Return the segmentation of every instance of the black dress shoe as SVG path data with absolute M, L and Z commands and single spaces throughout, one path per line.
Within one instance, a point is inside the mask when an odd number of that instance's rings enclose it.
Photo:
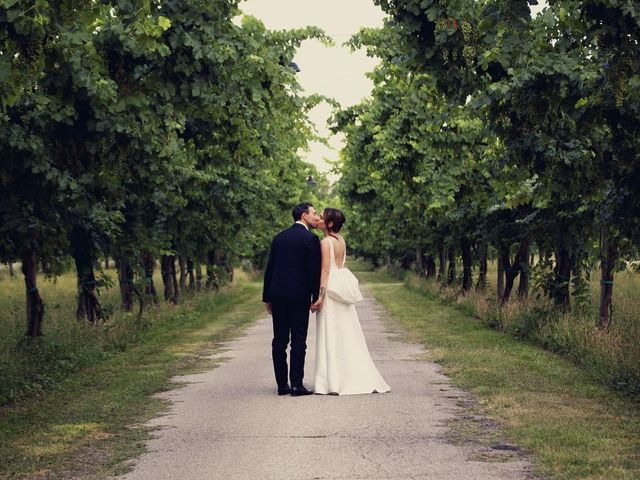
M 284 386 L 286 387 L 278 387 L 278 395 L 283 396 L 281 395 L 286 395 L 291 393 L 291 388 L 288 386 Z
M 294 396 L 298 396 L 309 395 L 313 394 L 313 392 L 307 389 L 302 385 L 298 386 L 292 386 L 291 389 L 291 395 Z

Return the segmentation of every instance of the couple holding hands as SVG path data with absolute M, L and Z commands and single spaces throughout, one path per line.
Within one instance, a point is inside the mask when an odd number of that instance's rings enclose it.
M 337 277 L 344 266 L 346 255 L 346 244 L 339 232 L 346 218 L 339 209 L 325 208 L 320 217 L 311 203 L 300 203 L 291 210 L 295 224 L 278 234 L 273 239 L 264 278 L 263 300 L 273 321 L 272 355 L 278 395 L 304 396 L 314 393 L 343 395 L 388 392 L 390 388 L 376 368 L 370 355 L 360 324 L 353 300 L 334 295 L 327 295 L 327 288 L 332 276 Z M 315 374 L 313 390 L 307 389 L 303 384 L 307 332 L 309 321 L 309 311 L 316 313 L 316 351 Z M 310 231 L 311 227 L 323 231 L 323 240 Z M 290 369 L 287 364 L 287 348 L 290 341 Z

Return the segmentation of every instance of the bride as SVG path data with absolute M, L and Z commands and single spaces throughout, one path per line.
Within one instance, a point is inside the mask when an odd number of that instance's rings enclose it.
M 320 283 L 320 298 L 312 307 L 312 311 L 316 311 L 316 369 L 313 393 L 345 395 L 388 392 L 390 388 L 376 368 L 370 355 L 354 305 L 339 302 L 326 295 L 326 287 L 332 270 L 344 267 L 346 252 L 346 244 L 339 232 L 345 220 L 344 214 L 339 210 L 332 208 L 325 208 L 317 227 L 324 232 L 324 238 L 321 242 L 322 268 Z

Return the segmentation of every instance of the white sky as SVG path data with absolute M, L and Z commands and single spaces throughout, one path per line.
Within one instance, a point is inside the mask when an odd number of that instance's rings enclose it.
M 312 25 L 322 28 L 334 41 L 335 47 L 328 48 L 314 40 L 305 41 L 299 49 L 295 59 L 301 70 L 298 74 L 298 79 L 305 92 L 322 94 L 334 98 L 346 107 L 357 103 L 371 92 L 372 82 L 364 75 L 375 67 L 378 60 L 366 57 L 363 51 L 351 53 L 349 48 L 341 45 L 362 27 L 382 27 L 384 13 L 370 0 L 248 0 L 240 3 L 240 8 L 246 13 L 261 19 L 267 28 L 276 30 L 302 27 Z M 326 160 L 337 160 L 343 139 L 334 137 L 330 139 L 332 149 L 315 142 L 311 144 L 310 151 L 302 154 L 305 159 L 318 167 L 321 172 L 328 172 L 332 167 Z M 329 135 L 325 124 L 332 108 L 323 104 L 312 111 L 310 115 L 321 135 Z M 336 176 L 330 175 L 330 180 L 335 180 Z
M 363 51 L 351 53 L 349 48 L 341 45 L 362 27 L 382 27 L 384 13 L 370 0 L 247 0 L 240 3 L 240 8 L 246 13 L 261 19 L 267 28 L 275 30 L 296 28 L 312 25 L 322 28 L 334 41 L 336 47 L 328 48 L 314 40 L 305 41 L 298 51 L 295 60 L 301 70 L 298 74 L 298 79 L 305 92 L 322 94 L 337 99 L 344 107 L 354 105 L 371 92 L 372 82 L 364 75 L 375 67 L 378 60 L 366 57 Z M 321 172 L 330 172 L 331 166 L 328 162 L 338 159 L 343 140 L 341 136 L 330 138 L 331 149 L 315 142 L 311 146 L 310 151 L 302 154 L 305 160 L 317 166 Z M 323 105 L 313 110 L 310 115 L 320 134 L 327 135 L 326 121 L 330 113 L 330 107 Z M 539 6 L 533 8 L 534 12 L 538 12 L 547 1 L 542 0 Z M 330 180 L 336 180 L 336 175 L 329 175 Z

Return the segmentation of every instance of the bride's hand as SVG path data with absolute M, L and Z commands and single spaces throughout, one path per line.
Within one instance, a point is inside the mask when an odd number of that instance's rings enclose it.
M 320 311 L 322 307 L 323 302 L 322 299 L 318 299 L 315 303 L 313 303 L 310 307 L 311 312 L 314 313 Z

